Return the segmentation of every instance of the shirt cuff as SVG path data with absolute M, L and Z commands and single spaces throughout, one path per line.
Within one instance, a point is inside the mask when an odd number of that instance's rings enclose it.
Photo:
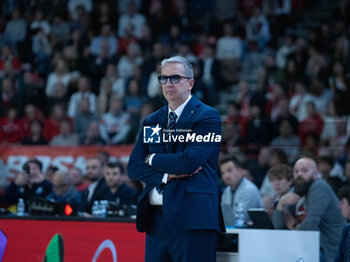
M 152 162 L 153 158 L 155 155 L 155 153 L 151 154 L 151 155 L 148 162 L 150 166 L 152 166 Z
M 164 173 L 162 180 L 162 183 L 167 184 L 168 174 L 169 173 Z

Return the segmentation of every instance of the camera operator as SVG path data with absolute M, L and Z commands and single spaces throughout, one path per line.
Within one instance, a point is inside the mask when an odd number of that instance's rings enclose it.
M 19 198 L 23 198 L 25 201 L 30 199 L 32 197 L 36 197 L 45 198 L 52 190 L 52 185 L 49 181 L 45 179 L 44 175 L 42 172 L 42 164 L 38 159 L 32 158 L 27 161 L 23 166 L 23 170 L 16 175 L 14 180 L 6 189 L 4 197 L 5 202 L 10 205 L 17 204 Z

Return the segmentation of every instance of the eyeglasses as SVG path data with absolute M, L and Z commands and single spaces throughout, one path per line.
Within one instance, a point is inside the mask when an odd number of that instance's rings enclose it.
M 166 85 L 168 78 L 172 84 L 176 84 L 180 82 L 181 78 L 190 79 L 192 78 L 190 77 L 189 77 L 178 75 L 164 76 L 166 75 L 159 75 L 158 77 L 158 81 L 159 83 L 164 85 L 165 83 Z

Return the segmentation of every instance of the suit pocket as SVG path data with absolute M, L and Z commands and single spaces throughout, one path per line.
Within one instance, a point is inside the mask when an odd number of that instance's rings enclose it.
M 212 188 L 210 186 L 206 185 L 187 185 L 186 190 L 187 193 L 200 193 L 209 194 L 213 194 Z

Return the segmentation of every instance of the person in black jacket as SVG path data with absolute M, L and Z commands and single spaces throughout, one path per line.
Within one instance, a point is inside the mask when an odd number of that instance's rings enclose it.
M 83 212 L 84 216 L 89 216 L 91 213 L 91 209 L 95 201 L 103 200 L 106 193 L 108 189 L 105 179 L 103 177 L 103 163 L 98 157 L 94 157 L 86 160 L 86 173 L 85 178 L 91 183 L 82 193 L 81 204 L 80 202 L 79 211 Z
M 35 197 L 44 198 L 52 191 L 52 184 L 47 180 L 46 180 L 42 171 L 42 164 L 37 158 L 32 158 L 27 161 L 23 166 L 23 170 L 16 175 L 14 180 L 6 189 L 4 197 L 4 201 L 9 205 L 16 204 L 19 198 L 22 198 L 26 201 L 30 200 L 31 197 Z

